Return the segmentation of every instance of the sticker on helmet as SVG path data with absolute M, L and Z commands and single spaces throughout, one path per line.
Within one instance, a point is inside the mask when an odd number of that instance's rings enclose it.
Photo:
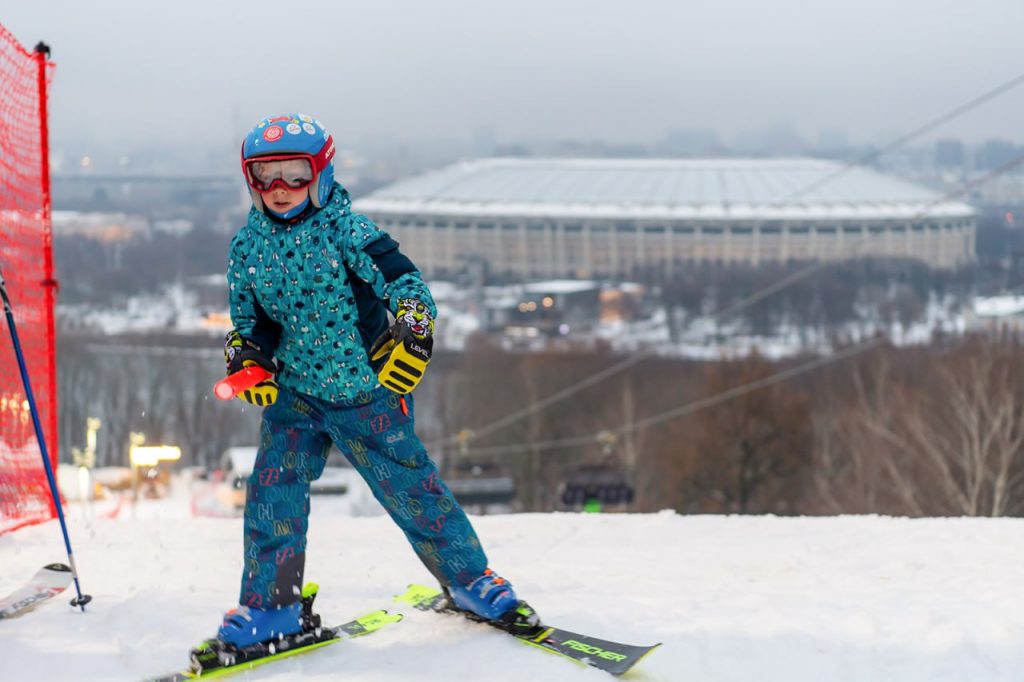
M 311 123 L 305 122 L 302 127 L 305 132 L 312 135 L 315 134 L 316 131 L 314 127 Z
M 283 132 L 280 127 L 275 125 L 276 126 L 271 126 L 266 129 L 263 134 L 264 139 L 269 142 L 273 142 L 281 138 Z
M 309 116 L 305 114 L 298 114 L 298 118 L 303 122 L 307 123 L 311 123 L 313 119 Z
M 300 126 L 296 123 L 290 123 L 286 128 L 287 132 L 290 134 L 296 135 L 300 133 Z

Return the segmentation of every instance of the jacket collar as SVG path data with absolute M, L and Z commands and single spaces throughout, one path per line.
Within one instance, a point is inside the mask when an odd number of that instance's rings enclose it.
M 298 216 L 289 220 L 281 219 L 259 210 L 254 205 L 250 210 L 248 217 L 248 225 L 259 233 L 268 234 L 283 228 L 288 229 L 301 229 L 311 226 L 314 221 L 319 221 L 317 226 L 347 215 L 351 212 L 351 200 L 348 191 L 339 183 L 335 182 L 334 186 L 327 202 L 323 207 L 317 208 L 311 205 Z

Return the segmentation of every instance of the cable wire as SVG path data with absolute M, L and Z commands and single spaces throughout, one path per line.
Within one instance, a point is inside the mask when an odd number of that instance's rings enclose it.
M 513 454 L 560 448 L 576 447 L 604 442 L 608 434 L 623 435 L 637 431 L 720 404 L 729 400 L 808 372 L 855 356 L 881 345 L 886 339 L 881 335 L 876 335 L 866 340 L 842 349 L 830 355 L 822 356 L 802 364 L 693 402 L 687 403 L 672 409 L 618 428 L 577 437 L 544 441 L 528 444 L 474 448 L 473 453 L 482 455 Z M 928 214 L 928 209 L 952 197 L 960 196 L 989 180 L 1024 163 L 1024 153 L 1008 162 L 928 205 L 913 218 L 918 219 Z M 652 356 L 650 352 L 639 354 L 644 358 Z M 547 405 L 559 393 L 546 399 Z M 626 363 L 619 363 L 610 370 Z M 607 375 L 609 369 L 602 373 Z
M 848 172 L 855 167 L 868 165 L 888 153 L 904 145 L 908 142 L 939 126 L 952 120 L 990 100 L 995 98 L 1016 87 L 1024 82 L 1024 72 L 985 93 L 953 109 L 884 145 L 879 149 L 871 152 L 851 162 L 847 162 L 844 166 L 829 174 L 797 190 L 781 199 L 780 203 L 797 198 L 832 181 Z
M 877 347 L 887 340 L 883 335 L 874 335 L 868 339 L 825 356 L 820 356 L 801 364 L 762 378 L 680 406 L 617 428 L 583 436 L 524 444 L 478 448 L 473 449 L 474 454 L 483 455 L 517 454 L 526 452 L 583 446 L 605 442 L 608 433 L 619 436 L 655 426 L 680 417 L 694 413 L 814 370 L 855 356 Z
M 856 166 L 869 163 L 931 130 L 1024 83 L 1024 72 L 1004 83 L 897 138 L 881 148 L 786 196 L 781 201 L 791 200 L 833 181 Z M 564 388 L 518 411 L 506 415 L 482 427 L 465 432 L 471 440 L 482 438 L 603 381 L 655 355 L 652 351 L 636 353 L 597 373 Z M 715 312 L 710 316 L 717 323 L 813 274 L 831 263 L 823 260 L 811 264 L 785 277 L 724 309 Z M 930 209 L 940 204 L 962 196 L 976 187 L 1024 162 L 1024 156 L 1020 156 L 926 205 L 912 220 L 917 220 L 927 216 Z M 466 436 L 457 434 L 431 443 L 430 449 L 458 443 Z

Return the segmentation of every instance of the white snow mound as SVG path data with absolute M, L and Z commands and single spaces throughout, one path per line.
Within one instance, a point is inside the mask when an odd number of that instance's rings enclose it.
M 507 576 L 548 622 L 591 635 L 637 644 L 665 643 L 625 679 L 650 682 L 1007 681 L 1024 679 L 1024 604 L 1021 581 L 1024 564 L 1024 519 L 959 519 L 687 517 L 665 512 L 652 515 L 588 515 L 566 514 L 487 516 L 473 520 L 494 568 Z M 222 612 L 235 602 L 241 570 L 241 519 L 191 519 L 184 514 L 136 520 L 83 520 L 70 511 L 69 522 L 83 588 L 95 598 L 83 615 L 67 606 L 72 590 L 17 619 L 0 622 L 0 680 L 138 680 L 184 666 L 189 648 L 214 632 Z M 597 681 L 611 677 L 533 649 L 487 628 L 452 617 L 414 612 L 385 631 L 235 676 L 239 680 L 445 681 Z M 431 580 L 388 517 L 345 517 L 314 501 L 306 576 L 320 583 L 319 610 L 332 624 L 391 604 L 390 597 L 410 583 Z M 44 563 L 65 560 L 58 525 L 49 523 L 0 536 L 0 595 L 12 590 Z

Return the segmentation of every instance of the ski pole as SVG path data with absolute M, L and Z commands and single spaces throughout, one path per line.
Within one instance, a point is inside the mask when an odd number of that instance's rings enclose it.
M 2 271 L 0 271 L 0 294 L 22 380 L 29 405 L 34 427 L 41 453 L 50 491 L 59 520 L 76 591 L 78 596 L 71 600 L 71 605 L 79 607 L 84 613 L 84 606 L 93 598 L 89 595 L 82 595 L 77 570 L 72 551 L 59 493 L 47 449 L 22 350 L 17 332 L 13 313 L 3 277 Z

